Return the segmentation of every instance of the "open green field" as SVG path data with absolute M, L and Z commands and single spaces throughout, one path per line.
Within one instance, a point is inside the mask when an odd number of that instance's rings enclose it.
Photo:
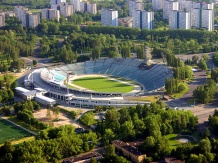
M 176 149 L 177 145 L 181 144 L 178 140 L 178 134 L 169 134 L 167 135 L 166 136 L 167 140 L 168 138 L 169 144 L 171 149 Z
M 4 143 L 7 140 L 13 140 L 23 138 L 30 135 L 29 134 L 29 133 L 25 131 L 10 123 L 0 118 L 0 144 Z
M 135 88 L 133 86 L 125 84 L 115 81 L 109 79 L 104 77 L 87 77 L 83 78 L 77 79 L 72 82 L 74 84 L 88 89 L 93 91 L 100 92 L 115 92 L 126 93 L 131 91 Z

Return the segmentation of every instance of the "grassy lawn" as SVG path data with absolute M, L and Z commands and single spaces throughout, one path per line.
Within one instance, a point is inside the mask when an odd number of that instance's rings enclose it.
M 79 86 L 86 88 L 93 91 L 100 92 L 115 92 L 126 93 L 132 91 L 134 88 L 135 87 L 125 84 L 115 81 L 109 80 L 108 78 L 100 77 L 85 77 L 87 78 L 82 78 L 74 80 L 72 83 Z
M 164 136 L 168 139 L 169 143 L 171 149 L 176 149 L 177 145 L 181 144 L 178 140 L 177 136 L 179 135 L 177 134 L 167 134 L 169 135 Z
M 143 101 L 152 102 L 156 102 L 158 99 L 158 97 L 154 96 L 136 96 L 132 97 L 125 97 L 125 99 L 133 101 Z
M 30 12 L 35 13 L 40 13 L 41 12 L 40 9 L 31 9 Z
M 25 131 L 14 125 L 0 118 L 0 144 L 4 143 L 7 140 L 15 140 L 26 137 L 30 135 L 27 131 Z
M 192 135 L 188 136 L 186 136 L 182 135 L 179 139 L 178 134 L 169 134 L 165 136 L 169 143 L 171 149 L 176 149 L 176 147 L 180 144 L 182 143 L 178 141 L 180 138 L 185 138 L 189 140 L 192 145 L 195 145 L 197 142 L 198 140 L 199 142 L 200 138 L 197 132 Z M 196 140 L 196 141 L 192 138 L 194 137 Z
M 139 85 L 138 83 L 132 80 L 127 79 L 119 77 L 114 76 L 111 78 L 114 78 L 118 80 L 124 81 L 130 83 L 130 84 Z
M 185 87 L 185 89 L 181 92 L 173 94 L 172 97 L 177 98 L 179 98 L 186 93 L 189 89 L 188 84 L 185 82 L 180 82 L 179 85 L 183 84 Z
M 98 122 L 94 119 L 94 115 L 95 115 L 93 111 L 89 111 L 84 114 L 82 116 L 79 120 L 82 124 L 86 126 L 90 126 L 97 123 Z

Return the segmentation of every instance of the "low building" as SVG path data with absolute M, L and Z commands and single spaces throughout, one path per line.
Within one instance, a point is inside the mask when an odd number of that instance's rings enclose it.
M 21 87 L 17 87 L 15 88 L 17 96 L 20 96 L 21 97 L 23 93 L 31 92 L 29 90 Z
M 133 25 L 133 18 L 131 17 L 127 17 L 125 18 L 121 18 L 118 20 L 119 26 L 132 27 Z
M 135 145 L 134 147 L 132 143 L 127 143 L 120 140 L 116 140 L 112 142 L 116 149 L 122 151 L 123 155 L 130 159 L 134 162 L 136 163 L 140 163 L 143 162 L 143 161 L 146 156 L 146 154 L 141 153 L 136 147 Z
M 37 102 L 48 107 L 51 107 L 55 105 L 56 104 L 56 100 L 50 98 L 42 95 L 36 95 L 34 98 Z
M 96 158 L 94 159 L 98 160 L 103 158 L 102 155 L 97 152 L 88 152 L 90 153 L 83 154 L 73 157 L 67 158 L 62 161 L 62 163 L 89 163 L 91 159 L 92 158 Z

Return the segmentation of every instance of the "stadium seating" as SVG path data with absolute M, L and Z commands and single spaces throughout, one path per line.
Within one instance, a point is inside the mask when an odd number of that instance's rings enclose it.
M 50 70 L 42 70 L 44 71 L 40 74 L 44 79 L 48 73 L 52 74 L 53 78 L 58 81 L 62 81 L 66 79 L 67 75 L 68 72 L 72 72 L 75 74 L 105 74 L 130 79 L 135 81 L 142 85 L 144 89 L 144 91 L 152 91 L 164 87 L 166 78 L 171 78 L 173 75 L 171 70 L 163 64 L 156 64 L 149 66 L 146 67 L 144 60 L 135 59 L 131 58 L 107 58 L 105 59 L 99 59 L 91 61 L 88 61 L 80 63 L 66 65 L 58 68 L 55 68 L 49 71 Z M 51 78 L 51 75 L 49 75 L 49 78 Z

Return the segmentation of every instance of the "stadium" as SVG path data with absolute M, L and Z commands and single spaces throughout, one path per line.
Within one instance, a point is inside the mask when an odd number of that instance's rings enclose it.
M 28 81 L 33 81 L 34 87 L 46 89 L 45 95 L 53 99 L 57 100 L 58 103 L 63 103 L 77 107 L 88 107 L 92 108 L 95 106 L 112 106 L 117 107 L 130 106 L 134 106 L 138 104 L 143 104 L 147 102 L 126 101 L 123 97 L 126 96 L 137 96 L 156 91 L 164 87 L 166 78 L 172 78 L 173 75 L 171 70 L 163 63 L 154 63 L 147 65 L 145 60 L 143 60 L 132 58 L 106 58 L 104 59 L 100 59 L 61 66 L 37 69 L 25 77 L 24 85 L 28 88 L 29 84 Z

